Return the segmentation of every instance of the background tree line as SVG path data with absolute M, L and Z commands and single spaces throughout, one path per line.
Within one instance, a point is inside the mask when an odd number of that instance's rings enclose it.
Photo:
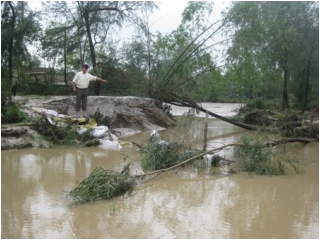
M 23 87 L 18 90 L 18 94 L 72 95 L 70 81 L 83 63 L 89 63 L 91 69 L 99 61 L 103 62 L 103 78 L 110 80 L 106 86 L 101 86 L 101 95 L 132 95 L 145 97 L 160 98 L 167 93 L 187 96 L 199 102 L 243 102 L 256 99 L 276 102 L 282 110 L 293 107 L 304 110 L 318 105 L 319 93 L 319 2 L 233 2 L 221 19 L 213 18 L 214 2 L 189 2 L 182 14 L 182 20 L 178 28 L 168 34 L 151 31 L 150 15 L 159 8 L 155 2 L 128 1 L 118 2 L 110 1 L 44 2 L 41 12 L 29 9 L 28 2 L 1 2 L 2 47 L 1 52 L 1 79 L 2 93 L 10 93 L 13 78 L 17 78 Z M 40 59 L 45 61 L 46 67 L 54 68 L 54 73 L 64 75 L 64 86 L 58 88 L 53 77 L 46 83 L 40 83 L 25 74 L 26 70 L 40 65 Z M 131 39 L 123 42 L 117 34 L 121 28 L 129 25 L 136 30 Z M 215 52 L 224 50 L 225 66 L 220 66 Z M 30 46 L 37 49 L 37 55 L 30 55 Z M 94 94 L 92 84 L 90 92 Z

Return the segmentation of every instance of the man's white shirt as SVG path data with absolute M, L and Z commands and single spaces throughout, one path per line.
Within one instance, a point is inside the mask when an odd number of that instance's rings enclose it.
M 97 77 L 90 74 L 88 72 L 84 74 L 82 71 L 76 74 L 73 80 L 74 83 L 76 83 L 76 86 L 79 88 L 84 89 L 89 87 L 90 81 L 96 81 Z

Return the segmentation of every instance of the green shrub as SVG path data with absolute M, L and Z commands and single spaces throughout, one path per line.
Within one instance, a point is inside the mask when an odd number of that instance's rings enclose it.
M 273 110 L 277 109 L 276 102 L 277 101 L 270 100 L 266 100 L 262 98 L 257 98 L 255 99 L 251 99 L 245 102 L 245 105 L 243 106 L 239 109 L 239 113 L 244 113 L 253 111 L 258 110 L 262 111 L 263 110 Z
M 140 152 L 142 156 L 141 163 L 143 171 L 150 170 L 157 170 L 171 167 L 195 155 L 194 151 L 193 151 L 188 147 L 184 147 L 182 144 L 176 143 L 160 144 L 155 141 L 151 141 L 151 142 L 141 148 Z
M 272 153 L 272 149 L 267 147 L 263 144 L 261 144 L 259 140 L 251 141 L 246 137 L 242 137 L 240 141 L 244 146 L 238 146 L 234 149 L 236 158 L 238 159 L 238 165 L 245 171 L 251 173 L 255 173 L 261 175 L 285 175 L 288 168 L 295 169 L 293 170 L 297 173 L 303 172 L 290 160 L 286 159 L 283 161 L 273 158 Z
M 60 85 L 48 84 L 44 84 L 31 81 L 27 84 L 27 87 L 22 89 L 21 87 L 20 89 L 20 93 L 24 95 L 38 95 L 42 96 L 59 95 L 67 95 L 72 94 L 72 90 L 71 86 Z
M 1 119 L 2 123 L 19 123 L 24 121 L 27 119 L 25 113 L 24 113 L 21 111 L 19 106 L 13 102 L 9 100 L 9 96 L 8 93 L 2 93 L 1 96 Z
M 49 141 L 53 143 L 53 144 L 64 145 L 73 145 L 77 144 L 78 133 L 72 128 L 69 127 L 71 126 L 61 127 L 49 124 L 45 118 L 41 118 L 34 124 L 34 128 Z
M 254 172 L 258 174 L 267 174 L 271 171 L 272 165 L 270 165 L 270 158 L 271 154 L 269 150 L 270 149 L 264 149 L 262 145 L 258 141 L 254 142 L 251 142 L 248 138 L 244 137 L 241 140 L 243 146 L 235 148 L 235 155 L 240 159 L 239 163 L 243 168 L 245 171 L 250 172 L 248 173 Z

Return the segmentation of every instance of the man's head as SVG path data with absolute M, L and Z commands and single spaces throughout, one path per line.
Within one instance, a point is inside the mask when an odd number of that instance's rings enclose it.
M 84 73 L 86 73 L 88 71 L 89 67 L 87 64 L 83 64 L 82 67 L 83 74 Z
M 102 62 L 98 62 L 97 65 L 99 67 L 103 66 L 102 65 Z

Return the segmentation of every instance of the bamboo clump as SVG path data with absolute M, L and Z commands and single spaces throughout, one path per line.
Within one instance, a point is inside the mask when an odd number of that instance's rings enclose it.
M 130 169 L 128 164 L 123 169 L 121 173 L 111 170 L 106 170 L 100 167 L 96 168 L 87 178 L 78 183 L 77 187 L 70 191 L 70 195 L 73 199 L 73 204 L 81 204 L 87 202 L 93 201 L 99 199 L 109 199 L 122 194 L 128 191 L 132 190 L 135 183 L 135 178 L 130 175 Z

